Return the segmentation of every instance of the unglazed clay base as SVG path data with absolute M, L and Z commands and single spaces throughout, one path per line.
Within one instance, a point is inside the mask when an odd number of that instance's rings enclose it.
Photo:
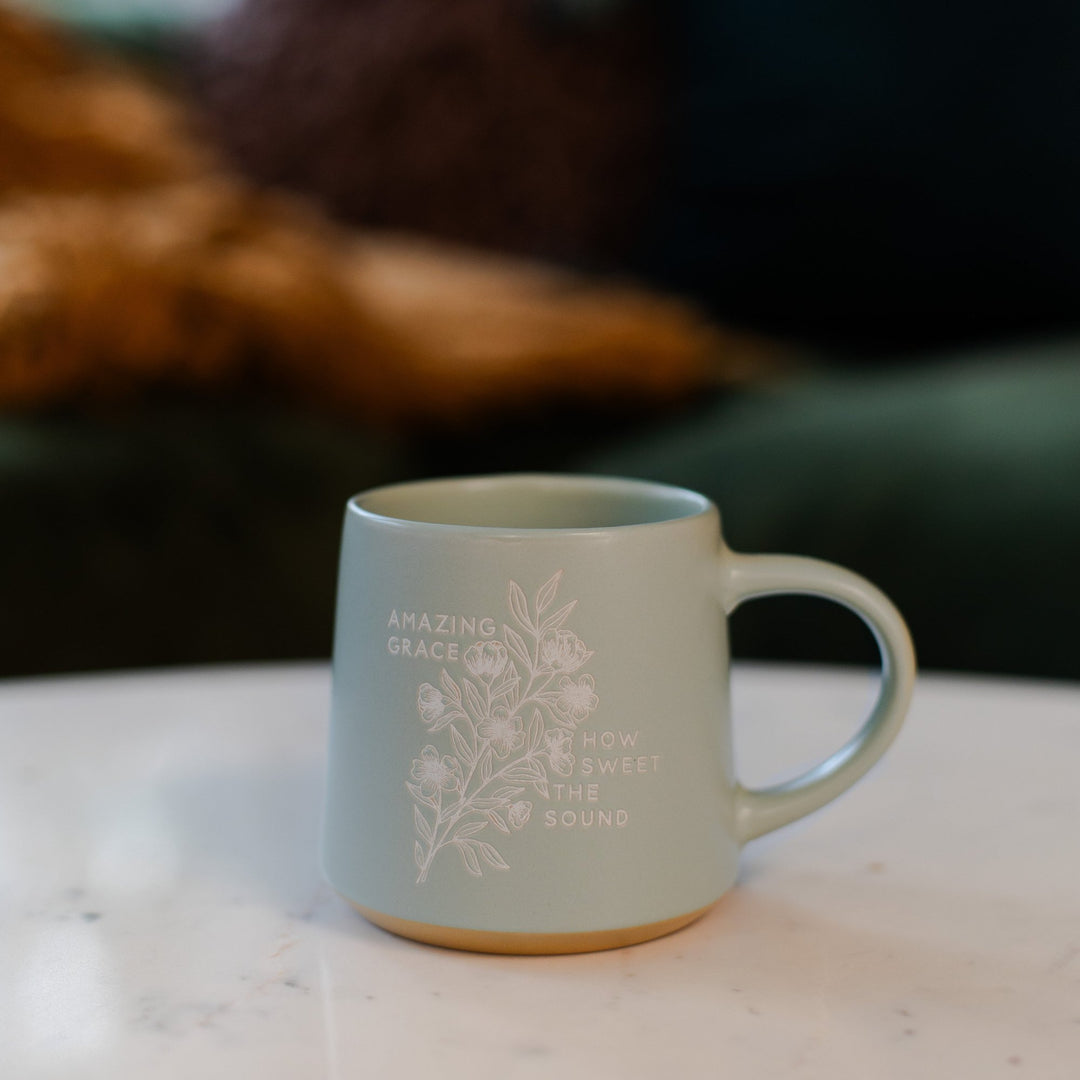
M 397 935 L 437 946 L 477 952 L 526 955 L 565 954 L 613 949 L 637 944 L 675 932 L 701 917 L 712 904 L 684 915 L 652 923 L 601 931 L 554 933 L 494 932 L 440 926 L 403 919 L 372 910 L 350 901 L 359 912 L 372 923 Z

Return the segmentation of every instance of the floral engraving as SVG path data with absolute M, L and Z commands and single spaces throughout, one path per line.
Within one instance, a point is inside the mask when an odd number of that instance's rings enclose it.
M 549 771 L 561 777 L 570 776 L 576 763 L 573 748 L 576 727 L 597 708 L 599 701 L 591 674 L 576 674 L 594 654 L 576 634 L 564 626 L 578 601 L 570 601 L 550 614 L 562 575 L 561 569 L 539 588 L 531 605 L 522 587 L 510 580 L 507 599 L 511 622 L 502 626 L 502 638 L 476 642 L 462 654 L 465 674 L 456 679 L 443 667 L 436 686 L 426 682 L 418 686 L 417 712 L 430 735 L 440 734 L 448 743 L 450 752 L 429 743 L 414 761 L 406 786 L 414 802 L 416 882 L 424 884 L 436 855 L 449 848 L 456 850 L 468 874 L 479 877 L 488 869 L 510 869 L 494 841 L 528 826 L 534 802 L 520 797 L 528 793 L 549 800 Z

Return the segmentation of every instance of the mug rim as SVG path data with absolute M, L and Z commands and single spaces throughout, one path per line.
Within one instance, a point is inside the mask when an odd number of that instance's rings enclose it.
M 614 475 L 535 472 L 508 472 L 418 479 L 376 486 L 354 495 L 347 502 L 348 512 L 373 523 L 412 529 L 428 529 L 451 533 L 506 536 L 589 535 L 664 527 L 718 514 L 715 504 L 706 496 L 689 488 L 650 480 Z M 427 492 L 444 494 L 453 489 L 478 495 L 502 485 L 533 489 L 536 493 L 611 494 L 653 502 L 657 510 L 636 520 L 599 523 L 595 525 L 541 526 L 459 523 L 377 509 L 379 501 L 412 494 L 420 496 Z

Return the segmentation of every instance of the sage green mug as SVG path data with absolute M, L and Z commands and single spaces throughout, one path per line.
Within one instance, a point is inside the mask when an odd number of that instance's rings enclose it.
M 375 489 L 350 500 L 345 515 L 338 595 L 323 862 L 328 880 L 371 921 L 393 932 L 430 943 L 483 951 L 537 953 L 586 951 L 635 943 L 675 930 L 701 915 L 733 884 L 741 845 L 825 804 L 863 775 L 893 740 L 908 708 L 916 670 L 907 628 L 889 600 L 866 580 L 829 563 L 789 556 L 736 554 L 723 544 L 716 506 L 690 490 L 627 479 L 549 475 L 505 475 L 418 482 Z M 770 789 L 746 789 L 735 777 L 730 717 L 727 615 L 744 599 L 778 593 L 802 593 L 832 598 L 856 612 L 874 632 L 882 657 L 882 687 L 869 717 L 848 744 L 804 776 Z

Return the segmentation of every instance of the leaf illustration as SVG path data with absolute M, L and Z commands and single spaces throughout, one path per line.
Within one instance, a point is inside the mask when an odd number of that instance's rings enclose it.
M 483 719 L 486 715 L 486 710 L 481 696 L 475 685 L 468 679 L 463 679 L 465 702 L 469 709 L 472 711 L 474 719 Z
M 504 624 L 503 628 L 506 646 L 511 653 L 522 663 L 526 670 L 532 671 L 533 662 L 525 641 L 512 627 Z
M 492 752 L 489 748 L 481 757 L 479 766 L 480 780 L 480 787 L 484 787 L 491 778 L 492 764 Z
M 561 712 L 557 706 L 558 701 L 561 695 L 561 691 L 546 691 L 534 696 L 548 709 L 555 724 L 564 729 L 572 731 L 576 730 L 577 724 L 574 720 Z
M 436 810 L 438 803 L 434 797 L 425 795 L 419 785 L 406 781 L 406 786 L 413 798 L 418 801 Z
M 460 705 L 461 701 L 461 693 L 457 684 L 444 667 L 440 672 L 439 681 L 444 693 Z
M 535 758 L 523 758 L 502 774 L 507 780 L 516 780 L 531 783 L 546 779 L 546 772 L 541 764 Z
M 467 741 L 458 730 L 456 726 L 451 725 L 450 730 L 450 735 L 451 743 L 455 753 L 462 763 L 467 767 L 471 767 L 475 760 L 474 752 Z
M 474 841 L 480 854 L 489 865 L 495 868 L 506 870 L 510 868 L 494 846 L 489 843 L 482 841 Z
M 429 729 L 432 732 L 438 732 L 442 730 L 447 726 L 460 719 L 467 719 L 465 713 L 459 709 L 449 709 L 431 725 Z
M 520 682 L 520 676 L 517 669 L 513 662 L 509 662 L 497 680 L 492 684 L 491 693 L 492 700 L 512 694 L 516 684 Z
M 502 774 L 506 779 L 521 781 L 532 784 L 540 795 L 545 798 L 550 798 L 547 774 L 541 761 L 537 758 L 524 758 Z
M 576 606 L 578 600 L 574 600 L 565 605 L 544 621 L 540 632 L 544 633 L 561 627 Z
M 482 876 L 482 871 L 474 845 L 478 845 L 479 841 L 471 841 L 467 839 L 452 841 L 459 851 L 465 864 L 467 871 L 473 876 L 477 877 Z
M 519 700 L 520 678 L 513 678 L 500 687 L 497 692 L 492 691 L 492 703 L 501 700 L 505 700 L 508 711 L 512 713 L 516 710 Z
M 473 821 L 460 825 L 455 832 L 455 839 L 464 839 L 472 836 L 480 832 L 487 827 L 488 821 Z
M 518 584 L 511 580 L 509 584 L 509 605 L 512 613 L 517 621 L 526 629 L 532 632 L 535 628 L 529 616 L 527 599 L 524 592 Z
M 490 822 L 494 825 L 502 832 L 509 835 L 511 831 L 507 824 L 502 820 L 501 816 L 492 810 L 487 815 Z
M 422 870 L 423 869 L 424 855 L 419 841 L 414 842 L 414 860 L 418 868 Z
M 535 709 L 528 728 L 528 749 L 530 752 L 536 750 L 542 745 L 545 725 L 543 717 L 539 709 Z
M 469 803 L 472 808 L 479 811 L 504 808 L 508 806 L 514 798 L 522 793 L 525 789 L 519 785 L 514 787 L 503 787 L 499 789 L 490 796 L 470 799 Z
M 520 787 L 505 786 L 500 788 L 493 793 L 492 798 L 504 802 L 508 802 L 524 791 L 524 789 Z
M 433 840 L 433 832 L 430 825 L 420 810 L 418 806 L 414 806 L 414 822 L 418 833 L 429 845 Z
M 507 706 L 511 715 L 515 714 L 519 707 L 521 699 L 521 680 L 518 676 L 510 684 L 506 699 Z
M 484 797 L 470 799 L 470 805 L 472 809 L 479 811 L 486 811 L 503 808 L 508 805 L 508 800 L 494 797 Z M 518 791 L 525 790 L 519 787 Z
M 536 595 L 536 609 L 538 617 L 549 607 L 555 596 L 560 581 L 564 571 L 560 569 L 539 589 Z

